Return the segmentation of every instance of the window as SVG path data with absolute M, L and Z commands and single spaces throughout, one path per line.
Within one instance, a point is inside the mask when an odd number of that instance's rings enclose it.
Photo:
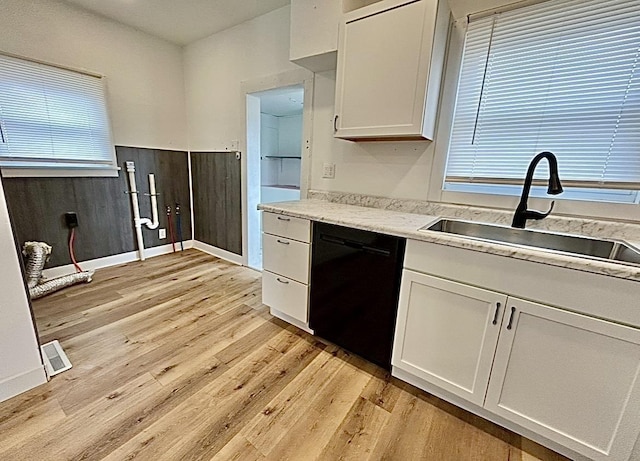
M 59 173 L 63 170 L 89 175 L 112 175 L 116 172 L 114 147 L 111 138 L 109 119 L 107 114 L 105 89 L 102 78 L 65 69 L 6 56 L 0 56 L 0 165 L 5 173 L 11 174 L 13 169 L 46 170 Z
M 467 31 L 448 155 L 444 189 L 453 191 L 518 195 L 530 160 L 540 151 L 552 151 L 558 158 L 560 173 L 566 192 L 562 198 L 637 203 L 640 181 L 640 2 L 627 0 L 550 0 L 539 4 L 471 20 Z M 546 182 L 546 165 L 543 161 L 535 177 Z

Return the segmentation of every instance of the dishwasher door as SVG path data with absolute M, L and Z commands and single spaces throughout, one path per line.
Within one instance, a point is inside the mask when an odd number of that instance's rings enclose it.
M 318 335 L 389 370 L 396 318 L 401 275 L 406 239 L 323 223 L 314 223 L 311 268 L 310 293 L 310 327 Z

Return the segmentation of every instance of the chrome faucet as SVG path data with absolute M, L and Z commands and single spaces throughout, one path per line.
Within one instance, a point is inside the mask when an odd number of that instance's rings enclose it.
M 532 219 L 539 220 L 548 216 L 552 211 L 554 207 L 555 201 L 552 201 L 550 209 L 545 213 L 532 210 L 528 210 L 528 199 L 535 169 L 539 162 L 544 158 L 548 159 L 550 174 L 547 193 L 551 195 L 556 195 L 561 194 L 563 190 L 558 173 L 557 159 L 553 153 L 545 151 L 533 158 L 528 168 L 526 177 L 520 201 L 517 207 L 513 218 L 512 227 L 524 229 L 527 220 Z

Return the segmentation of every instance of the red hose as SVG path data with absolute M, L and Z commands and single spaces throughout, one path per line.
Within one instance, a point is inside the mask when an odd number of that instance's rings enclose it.
M 69 244 L 69 253 L 74 266 L 77 272 L 83 272 L 82 268 L 80 266 L 77 262 L 74 252 L 75 230 L 75 228 L 72 228 L 70 233 Z

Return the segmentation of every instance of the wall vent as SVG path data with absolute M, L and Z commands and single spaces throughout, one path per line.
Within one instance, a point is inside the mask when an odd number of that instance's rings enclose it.
M 41 346 L 41 349 L 45 363 L 47 374 L 50 377 L 72 368 L 72 365 L 58 341 L 55 340 Z

